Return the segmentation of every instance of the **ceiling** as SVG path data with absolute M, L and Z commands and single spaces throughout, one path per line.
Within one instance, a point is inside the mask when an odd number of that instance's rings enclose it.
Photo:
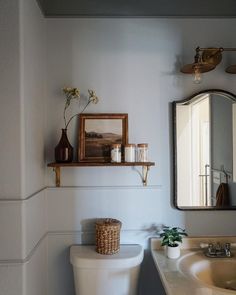
M 46 17 L 174 17 L 192 17 L 223 18 L 221 17 L 231 18 L 236 17 L 236 0 L 189 0 L 37 0 L 42 11 Z

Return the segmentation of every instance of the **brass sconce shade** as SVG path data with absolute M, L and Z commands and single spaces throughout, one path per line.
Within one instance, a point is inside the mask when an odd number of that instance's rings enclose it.
M 214 69 L 216 67 L 213 65 L 202 62 L 199 62 L 197 63 L 188 64 L 184 66 L 181 68 L 181 72 L 187 74 L 195 74 L 193 73 L 197 70 L 202 73 L 208 72 Z
M 215 49 L 213 50 L 205 50 L 201 55 L 200 52 L 201 50 L 198 46 L 196 49 L 196 54 L 194 58 L 194 63 L 185 65 L 181 68 L 181 72 L 187 74 L 193 74 L 197 71 L 196 70 L 200 72 L 198 73 L 203 73 L 208 72 L 214 69 L 215 67 L 221 60 L 222 59 L 221 52 Z
M 200 83 L 201 79 L 201 73 L 205 73 L 215 69 L 216 66 L 221 62 L 222 58 L 222 52 L 225 51 L 236 51 L 236 48 L 225 48 L 221 47 L 217 48 L 209 47 L 211 48 L 203 48 L 197 47 L 196 50 L 196 54 L 194 58 L 194 63 L 185 65 L 180 69 L 181 72 L 185 74 L 191 74 L 195 75 L 194 82 L 196 83 Z M 236 74 L 236 65 L 230 65 L 226 70 L 226 72 L 232 74 Z
M 214 65 L 215 67 L 221 62 L 222 58 L 222 54 L 223 48 L 209 48 L 202 51 L 202 60 L 207 63 L 210 64 Z

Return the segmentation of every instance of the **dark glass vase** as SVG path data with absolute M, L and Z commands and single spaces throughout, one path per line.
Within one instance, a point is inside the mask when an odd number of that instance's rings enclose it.
M 67 136 L 67 129 L 62 129 L 62 134 L 60 140 L 58 144 L 55 148 L 55 161 L 59 163 L 72 162 L 73 158 L 73 148 L 70 143 Z

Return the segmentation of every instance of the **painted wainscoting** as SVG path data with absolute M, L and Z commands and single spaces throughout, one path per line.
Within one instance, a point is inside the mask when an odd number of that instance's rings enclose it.
M 10 200 L 0 200 L 0 234 L 1 238 L 0 249 L 0 295 L 38 295 L 47 294 L 47 243 L 46 190 L 42 189 L 40 192 L 34 194 L 26 199 Z
M 156 229 L 163 219 L 162 212 L 162 186 L 143 187 L 139 186 L 122 187 L 74 187 L 46 188 L 26 199 L 18 200 L 0 200 L 0 234 L 2 238 L 0 246 L 0 295 L 68 295 L 74 295 L 74 288 L 72 267 L 69 262 L 69 247 L 73 244 L 95 244 L 94 219 L 102 217 L 112 217 L 122 220 L 121 243 L 126 244 L 140 243 L 145 249 L 149 249 L 149 238 L 155 235 Z M 142 270 L 142 289 L 149 289 L 148 294 L 152 294 L 158 281 L 155 274 L 151 284 L 152 274 L 147 281 L 147 274 L 152 266 L 151 256 L 147 253 L 143 264 L 146 270 Z M 154 225 L 153 220 L 158 220 Z
M 122 221 L 121 239 L 121 243 L 126 244 L 140 243 L 145 249 L 149 249 L 149 238 L 154 235 L 157 224 L 152 224 L 153 220 L 161 220 L 162 216 L 157 213 L 161 207 L 161 186 L 153 186 L 145 188 L 141 186 L 126 187 L 122 187 L 77 187 L 47 188 L 48 227 L 48 294 L 53 295 L 57 295 L 74 294 L 74 289 L 72 267 L 69 262 L 69 247 L 73 244 L 94 244 L 95 240 L 94 222 L 96 218 L 109 217 L 116 218 Z M 147 255 L 147 260 L 146 265 L 152 263 Z M 149 207 L 147 204 L 153 204 Z

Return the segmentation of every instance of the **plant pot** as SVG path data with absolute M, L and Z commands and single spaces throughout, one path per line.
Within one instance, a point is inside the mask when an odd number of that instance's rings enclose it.
M 179 257 L 180 255 L 180 246 L 178 245 L 174 247 L 167 246 L 166 253 L 167 253 L 167 257 L 171 259 L 175 259 Z
M 60 163 L 71 162 L 72 162 L 73 158 L 73 148 L 70 143 L 67 136 L 67 129 L 62 129 L 62 134 L 60 140 L 58 144 L 55 148 L 55 161 Z

